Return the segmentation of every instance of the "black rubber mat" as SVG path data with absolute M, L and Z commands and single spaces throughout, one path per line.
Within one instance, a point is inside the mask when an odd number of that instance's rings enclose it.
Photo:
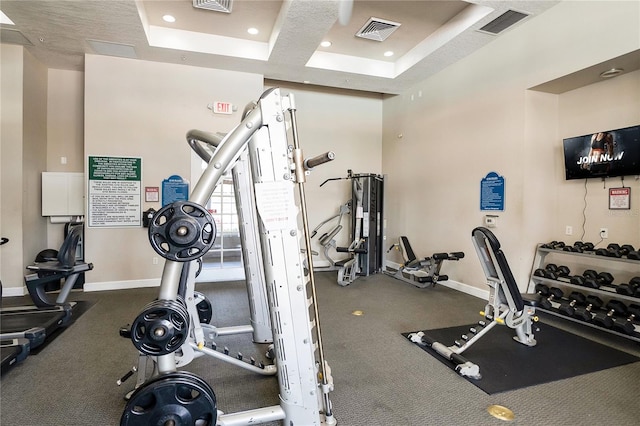
M 573 377 L 635 362 L 640 358 L 627 353 L 545 324 L 538 323 L 540 330 L 535 332 L 536 346 L 528 347 L 513 340 L 514 331 L 504 326 L 495 327 L 462 354 L 465 358 L 479 366 L 482 378 L 477 380 L 464 377 L 489 395 Z M 431 338 L 447 346 L 453 345 L 454 340 L 460 340 L 462 334 L 468 334 L 471 325 L 422 331 Z M 415 344 L 454 370 L 455 364 L 439 355 L 429 347 Z M 407 338 L 410 333 L 401 333 Z

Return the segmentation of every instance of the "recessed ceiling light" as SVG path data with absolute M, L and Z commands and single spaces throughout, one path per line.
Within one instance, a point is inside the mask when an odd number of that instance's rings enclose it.
M 385 53 L 384 51 L 384 56 L 386 57 L 390 57 L 394 55 L 394 52 L 392 51 L 386 51 Z
M 310 81 L 308 80 L 304 80 L 303 83 L 306 84 L 310 84 Z
M 166 14 L 168 15 L 164 15 L 162 18 L 165 22 L 172 23 L 173 23 L 177 20 L 176 19 L 174 16 L 170 15 Z
M 15 23 L 5 14 L 1 11 L 0 12 L 0 24 L 15 25 Z
M 623 73 L 625 69 L 617 68 L 612 68 L 612 69 L 602 72 L 600 75 L 601 78 L 609 78 L 614 77 Z
M 259 32 L 260 31 L 256 28 L 254 28 L 252 27 L 247 30 L 248 33 L 252 35 L 257 35 Z
M 322 41 L 320 45 L 323 47 L 329 47 L 333 44 L 329 41 Z

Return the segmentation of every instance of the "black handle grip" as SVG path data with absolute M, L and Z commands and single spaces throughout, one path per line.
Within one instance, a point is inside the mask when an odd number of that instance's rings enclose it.
M 335 158 L 335 153 L 329 150 L 328 152 L 306 160 L 304 162 L 304 167 L 308 170 L 313 168 L 321 164 L 331 161 Z

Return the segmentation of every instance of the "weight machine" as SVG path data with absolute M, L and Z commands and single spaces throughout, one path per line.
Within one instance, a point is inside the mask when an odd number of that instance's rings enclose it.
M 305 161 L 299 145 L 293 95 L 281 96 L 279 89 L 270 89 L 263 94 L 257 103 L 246 111 L 242 122 L 220 141 L 188 201 L 176 202 L 158 211 L 149 230 L 152 247 L 166 259 L 161 281 L 158 299 L 147 306 L 132 325 L 131 338 L 140 353 L 154 357 L 157 374 L 137 388 L 130 397 L 121 419 L 121 425 L 147 425 L 186 424 L 227 425 L 258 424 L 280 420 L 286 425 L 335 425 L 329 394 L 333 388 L 331 369 L 325 360 L 320 329 L 307 220 L 304 185 L 307 170 L 332 158 L 332 152 Z M 183 266 L 201 257 L 213 245 L 216 231 L 212 217 L 203 207 L 225 172 L 236 164 L 246 148 L 248 152 L 256 208 L 251 212 L 257 219 L 274 351 L 281 401 L 279 405 L 230 414 L 218 411 L 214 391 L 206 382 L 194 374 L 177 370 L 186 353 L 199 352 L 214 356 L 215 350 L 206 346 L 206 341 L 197 330 L 198 318 L 193 306 L 194 269 Z M 305 253 L 309 274 L 304 274 L 300 237 L 304 237 Z M 286 114 L 290 117 L 292 145 L 287 144 Z M 302 229 L 298 228 L 297 217 L 302 218 Z M 293 192 L 298 187 L 298 205 Z
M 431 256 L 420 259 L 417 258 L 406 236 L 401 236 L 398 242 L 392 245 L 387 251 L 387 253 L 396 247 L 402 254 L 404 262 L 398 269 L 386 265 L 384 273 L 395 278 L 409 283 L 420 288 L 425 288 L 429 286 L 435 286 L 438 281 L 444 281 L 448 280 L 448 276 L 439 274 L 444 260 L 457 261 L 465 257 L 463 252 L 439 253 L 435 253 Z
M 354 174 L 349 169 L 346 177 L 326 179 L 320 187 L 330 181 L 347 179 L 351 181 L 352 192 L 351 200 L 341 206 L 339 214 L 322 223 L 314 230 L 314 234 L 322 225 L 336 217 L 342 218 L 343 213 L 351 213 L 351 244 L 347 247 L 337 247 L 333 237 L 342 229 L 340 223 L 328 233 L 321 236 L 319 240 L 324 249 L 325 256 L 338 271 L 337 283 L 342 286 L 347 286 L 360 276 L 367 276 L 382 271 L 383 255 L 382 246 L 384 237 L 383 232 L 383 198 L 384 176 L 375 174 Z M 348 258 L 338 261 L 334 261 L 328 256 L 329 247 L 334 247 L 337 252 L 350 254 Z
M 480 367 L 465 358 L 461 354 L 470 347 L 495 326 L 501 324 L 515 330 L 516 334 L 512 339 L 524 345 L 531 347 L 536 345 L 532 328 L 532 323 L 537 320 L 534 306 L 523 300 L 504 254 L 500 248 L 500 243 L 491 231 L 481 226 L 472 230 L 472 240 L 478 255 L 490 289 L 489 299 L 482 314 L 486 320 L 478 322 L 478 327 L 473 327 L 470 331 L 471 336 L 464 334 L 461 341 L 456 341 L 454 345 L 447 346 L 430 338 L 422 332 L 408 334 L 409 339 L 417 344 L 430 347 L 439 355 L 455 363 L 455 369 L 460 375 L 481 380 Z
M 247 152 L 245 149 L 231 169 L 234 183 L 234 191 L 239 221 L 239 226 L 250 312 L 250 324 L 224 327 L 217 327 L 211 324 L 213 308 L 211 302 L 201 293 L 195 291 L 195 280 L 202 266 L 201 258 L 185 263 L 181 274 L 178 293 L 184 303 L 193 326 L 188 338 L 189 343 L 196 343 L 197 349 L 185 344 L 177 351 L 176 362 L 178 367 L 185 366 L 195 358 L 206 355 L 247 370 L 264 375 L 276 375 L 276 366 L 259 363 L 252 357 L 246 359 L 242 353 L 232 354 L 228 347 L 217 348 L 216 337 L 248 333 L 252 333 L 254 343 L 273 343 L 272 338 L 257 221 L 254 197 Z M 155 358 L 148 354 L 154 343 L 148 334 L 142 332 L 148 324 L 148 319 L 138 317 L 132 327 L 123 327 L 120 332 L 122 337 L 133 338 L 136 347 L 145 347 L 139 354 L 137 365 L 117 381 L 118 386 L 137 372 L 136 389 L 146 382 L 149 361 L 155 362 Z M 189 130 L 186 136 L 188 144 L 205 162 L 209 163 L 215 150 L 223 139 L 223 135 L 197 130 Z M 172 211 L 161 210 L 152 215 L 149 224 L 150 240 L 153 246 L 167 255 L 170 250 L 169 245 L 164 245 L 166 240 L 166 231 L 163 227 Z M 273 344 L 266 353 L 268 358 L 273 358 Z M 157 315 L 156 309 L 152 309 L 148 314 Z

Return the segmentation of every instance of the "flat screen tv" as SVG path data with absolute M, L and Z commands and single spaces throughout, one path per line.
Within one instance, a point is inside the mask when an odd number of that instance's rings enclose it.
M 567 180 L 575 179 L 596 178 L 635 175 L 640 175 L 640 125 L 605 131 L 569 138 L 563 140 L 565 171 Z

